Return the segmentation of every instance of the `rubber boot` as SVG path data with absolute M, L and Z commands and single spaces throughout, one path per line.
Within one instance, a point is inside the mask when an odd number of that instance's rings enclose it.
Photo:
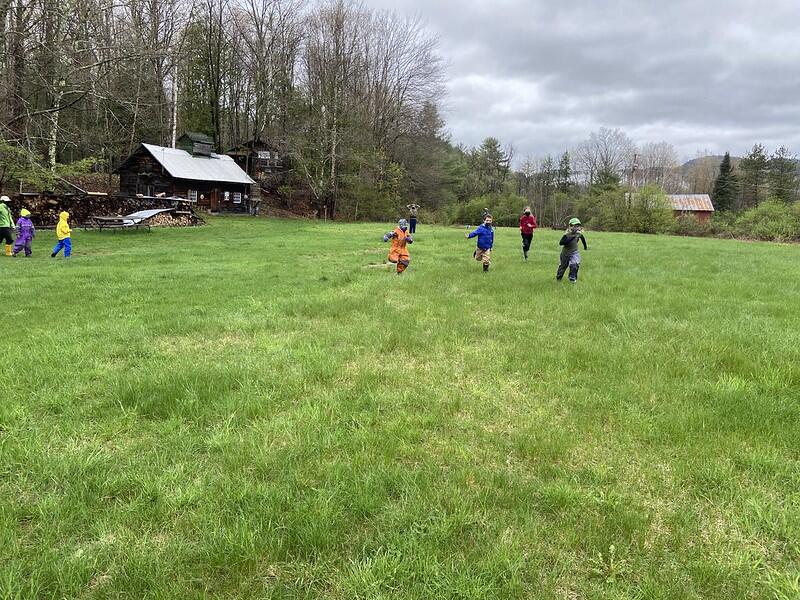
M 7 256 L 11 256 L 12 254 L 12 249 L 13 249 L 12 245 L 8 244 L 6 244 L 5 247 L 5 255 Z

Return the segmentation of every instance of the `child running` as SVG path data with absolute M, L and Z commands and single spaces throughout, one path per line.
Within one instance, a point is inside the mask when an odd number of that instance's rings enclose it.
M 586 240 L 584 236 L 581 221 L 576 218 L 572 218 L 569 222 L 569 226 L 559 243 L 562 248 L 559 265 L 556 278 L 558 281 L 562 280 L 564 274 L 569 267 L 569 281 L 573 284 L 577 283 L 579 266 L 581 262 L 581 256 L 579 250 L 579 241 L 583 243 L 584 250 L 588 250 Z
M 384 242 L 392 241 L 388 257 L 388 261 L 396 265 L 396 271 L 397 275 L 402 274 L 410 264 L 410 256 L 406 245 L 413 243 L 412 236 L 407 232 L 408 228 L 408 222 L 404 219 L 399 219 L 398 226 L 393 231 L 386 233 L 383 237 Z
M 24 253 L 26 257 L 30 257 L 32 253 L 31 245 L 36 233 L 35 228 L 30 218 L 31 212 L 23 208 L 20 212 L 20 217 L 17 222 L 17 235 L 12 254 L 12 257 L 16 257 L 24 248 Z
M 533 238 L 535 229 L 537 228 L 537 222 L 535 216 L 533 215 L 530 207 L 524 207 L 524 213 L 520 218 L 520 228 L 522 239 L 522 244 L 524 260 L 527 261 L 529 252 Z
M 68 222 L 69 216 L 69 212 L 64 211 L 59 214 L 59 221 L 56 229 L 56 233 L 58 238 L 58 242 L 50 256 L 55 258 L 59 252 L 64 248 L 64 257 L 68 259 L 71 255 L 71 229 Z
M 483 266 L 483 272 L 488 273 L 491 260 L 491 252 L 493 245 L 494 231 L 492 227 L 493 220 L 491 214 L 485 214 L 483 223 L 476 229 L 473 232 L 465 234 L 467 240 L 477 236 L 477 246 L 473 255 L 476 261 L 482 262 Z

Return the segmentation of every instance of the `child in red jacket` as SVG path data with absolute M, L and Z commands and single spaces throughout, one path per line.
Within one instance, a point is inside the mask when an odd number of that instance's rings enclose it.
M 520 228 L 522 239 L 522 244 L 524 259 L 526 262 L 528 259 L 528 255 L 533 238 L 534 231 L 537 227 L 537 222 L 535 217 L 532 213 L 530 207 L 525 207 L 524 212 L 520 219 Z

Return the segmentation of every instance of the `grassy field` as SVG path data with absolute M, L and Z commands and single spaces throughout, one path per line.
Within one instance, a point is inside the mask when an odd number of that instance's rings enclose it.
M 460 229 L 420 227 L 405 276 L 369 265 L 382 262 L 388 249 L 380 240 L 391 224 L 355 225 L 221 218 L 202 228 L 118 234 L 75 232 L 72 261 L 49 259 L 52 232 L 40 234 L 33 259 L 1 259 L 5 358 L 0 365 L 0 598 L 353 598 L 734 599 L 797 600 L 800 592 L 800 247 L 590 232 L 579 285 L 555 282 L 559 232 L 538 232 L 529 264 L 522 263 L 517 231 L 499 229 L 492 271 L 483 276 Z

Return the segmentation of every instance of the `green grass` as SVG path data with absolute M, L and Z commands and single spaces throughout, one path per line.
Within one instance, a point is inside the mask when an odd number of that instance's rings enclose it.
M 379 239 L 390 224 L 344 225 L 223 218 L 203 228 L 115 234 L 75 232 L 72 262 L 48 258 L 52 234 L 44 231 L 35 242 L 33 259 L 1 260 L 5 357 L 0 368 L 0 598 L 314 598 L 787 599 L 800 598 L 800 247 L 590 232 L 579 286 L 555 282 L 558 232 L 538 232 L 529 264 L 522 263 L 516 231 L 499 230 L 492 271 L 483 276 L 460 229 L 420 227 L 409 271 L 401 277 L 378 267 L 388 249 Z

